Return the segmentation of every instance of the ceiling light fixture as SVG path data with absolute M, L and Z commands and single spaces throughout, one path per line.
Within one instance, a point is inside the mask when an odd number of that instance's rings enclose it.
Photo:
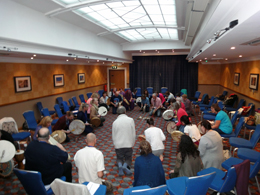
M 204 59 L 207 60 L 207 58 Z
M 33 59 L 33 57 L 30 58 Z
M 99 60 L 96 61 L 99 62 Z
M 216 54 L 213 54 L 213 56 L 216 56 Z
M 239 55 L 239 57 L 242 57 L 242 55 Z
M 174 52 L 174 49 L 171 51 Z
M 156 53 L 161 53 L 159 51 Z
M 65 61 L 70 61 L 68 59 Z
M 142 52 L 142 50 L 139 51 Z
M 233 46 L 229 49 L 234 50 L 236 48 Z
M 225 60 L 228 60 L 228 58 L 225 58 Z
M 144 51 L 143 53 L 145 53 Z
M 32 55 L 35 57 L 36 57 L 36 54 Z

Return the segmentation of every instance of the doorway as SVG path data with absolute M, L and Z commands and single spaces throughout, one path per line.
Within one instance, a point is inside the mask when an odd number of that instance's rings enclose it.
M 125 71 L 124 69 L 120 69 L 116 70 L 109 69 L 109 90 L 113 89 L 111 88 L 116 88 L 118 91 L 120 88 L 124 89 L 125 87 Z

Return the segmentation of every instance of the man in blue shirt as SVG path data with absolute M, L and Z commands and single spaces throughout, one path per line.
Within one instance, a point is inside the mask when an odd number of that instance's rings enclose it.
M 119 92 L 116 92 L 114 96 L 112 96 L 112 99 L 111 97 L 110 102 L 112 106 L 112 112 L 113 114 L 117 114 L 117 109 L 119 106 L 120 104 L 121 106 L 122 100 L 123 102 L 121 95 L 119 95 Z
M 141 109 L 140 111 L 147 112 L 151 111 L 150 110 L 150 105 L 149 98 L 147 97 L 143 94 L 142 93 Z

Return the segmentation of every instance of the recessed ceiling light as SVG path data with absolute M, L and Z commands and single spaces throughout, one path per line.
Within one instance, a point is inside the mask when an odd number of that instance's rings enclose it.
M 70 61 L 68 59 L 65 61 Z
M 205 60 L 207 59 L 206 57 Z
M 234 46 L 229 49 L 235 50 L 234 49 L 236 48 Z
M 36 57 L 36 54 L 32 55 L 35 57 Z
M 198 60 L 201 61 L 203 60 Z
M 104 65 L 104 62 L 103 63 Z
M 96 61 L 99 62 L 99 60 Z
M 239 55 L 239 57 L 242 57 L 242 55 Z
M 89 64 L 89 61 L 88 62 Z
M 171 51 L 174 52 L 174 50 Z
M 113 60 L 112 63 L 114 63 Z
M 198 63 L 198 61 L 195 62 Z
M 225 58 L 225 60 L 228 60 L 228 58 Z
M 156 49 L 155 51 L 157 51 Z
M 143 53 L 145 53 L 144 51 Z
M 139 51 L 142 52 L 142 50 Z
M 74 58 L 75 61 L 77 58 Z
M 216 54 L 213 54 L 213 56 L 216 56 Z
M 33 59 L 33 57 L 30 58 Z
M 158 53 L 160 53 L 159 50 Z

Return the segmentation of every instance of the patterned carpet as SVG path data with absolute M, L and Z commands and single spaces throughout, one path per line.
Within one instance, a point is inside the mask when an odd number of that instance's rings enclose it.
M 112 115 L 111 109 L 106 116 L 106 120 L 103 127 L 96 128 L 94 133 L 96 134 L 97 138 L 97 143 L 96 147 L 103 152 L 105 160 L 105 166 L 107 173 L 104 179 L 111 181 L 114 187 L 114 191 L 113 194 L 123 194 L 124 189 L 132 187 L 133 176 L 124 176 L 120 177 L 118 174 L 118 170 L 116 164 L 116 156 L 115 151 L 113 145 L 111 131 L 113 121 L 116 119 L 117 115 Z M 166 130 L 167 121 L 162 118 L 155 117 L 155 126 L 161 128 L 166 136 L 164 158 L 163 162 L 163 166 L 165 173 L 166 179 L 169 179 L 168 174 L 170 170 L 174 168 L 176 158 L 177 150 L 177 142 L 173 141 L 171 137 Z M 26 194 L 20 182 L 13 172 L 8 178 L 0 178 L 0 194 Z M 137 106 L 133 111 L 127 111 L 127 115 L 135 120 L 136 130 L 136 135 L 142 135 L 146 127 L 146 120 L 137 120 L 140 116 L 144 117 L 148 117 L 148 113 L 142 114 Z M 86 144 L 84 141 L 85 136 L 82 135 L 78 136 L 78 142 L 75 141 L 76 136 L 72 135 L 68 135 L 72 140 L 68 143 L 64 143 L 63 145 L 66 149 L 72 158 L 78 150 L 86 146 Z M 132 165 L 131 170 L 134 171 L 134 163 L 135 159 L 139 156 L 139 141 L 136 140 L 133 152 L 133 161 Z M 251 179 L 250 182 L 251 194 L 259 194 L 256 186 L 255 179 Z M 73 168 L 72 172 L 73 176 L 73 182 L 78 183 L 78 176 L 76 170 L 74 161 L 72 159 Z M 197 124 L 201 120 L 196 111 L 196 116 L 192 116 L 192 123 Z M 229 143 L 224 141 L 224 146 L 228 149 Z M 260 151 L 260 145 L 258 144 L 256 149 Z

